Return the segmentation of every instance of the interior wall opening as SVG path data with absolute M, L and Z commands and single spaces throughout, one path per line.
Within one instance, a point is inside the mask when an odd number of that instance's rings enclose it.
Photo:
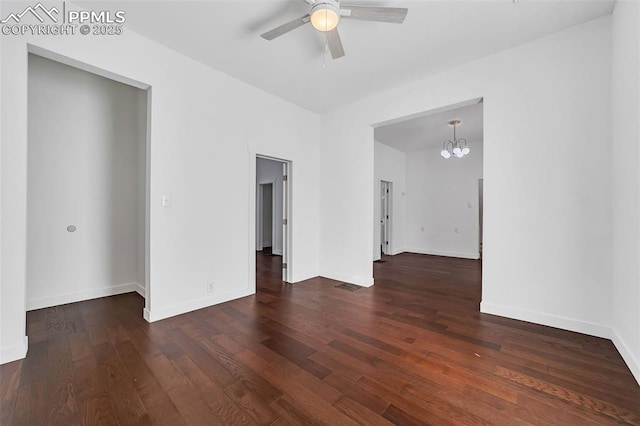
M 263 264 L 268 261 L 269 267 L 280 280 L 286 282 L 291 282 L 291 241 L 289 217 L 291 175 L 289 161 L 268 157 L 256 156 L 256 195 L 255 226 L 256 256 L 261 258 Z M 270 257 L 266 261 L 264 257 Z
M 386 255 L 396 255 L 404 252 L 476 260 L 482 258 L 483 186 L 483 100 L 479 98 L 374 125 L 374 181 L 375 193 L 379 194 L 374 205 L 374 247 L 373 260 L 377 261 Z
M 32 310 L 73 302 L 135 291 L 148 300 L 148 169 L 147 165 L 149 92 L 31 53 L 28 58 L 27 239 L 26 309 Z

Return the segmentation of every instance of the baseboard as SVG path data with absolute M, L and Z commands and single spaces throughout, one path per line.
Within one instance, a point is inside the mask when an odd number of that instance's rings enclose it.
M 408 248 L 403 251 L 405 252 L 439 256 L 460 258 L 471 259 L 476 260 L 480 258 L 479 253 L 452 252 L 435 250 L 429 250 L 412 248 Z
M 292 279 L 292 284 L 295 284 L 301 282 L 318 277 L 320 276 L 318 274 L 314 274 L 312 275 L 299 275 L 301 276 L 295 275 Z
M 272 254 L 275 255 L 282 256 L 282 250 L 272 250 Z
M 25 358 L 28 350 L 28 336 L 24 336 L 23 342 L 13 345 L 7 347 L 3 347 L 0 351 L 0 364 L 4 364 Z
M 395 250 L 391 253 L 389 254 L 384 256 L 393 256 L 407 252 L 404 250 Z M 382 255 L 380 254 L 376 254 L 378 255 L 374 255 L 373 260 L 374 262 L 378 261 L 382 259 Z
M 640 360 L 637 359 L 621 337 L 615 328 L 611 328 L 611 339 L 615 346 L 618 351 L 627 365 L 634 377 L 637 383 L 640 385 Z
M 146 298 L 146 294 L 145 287 L 139 283 L 136 283 L 136 287 L 135 291 L 141 296 L 144 298 Z
M 195 299 L 185 302 L 151 310 L 146 308 L 144 309 L 143 314 L 144 319 L 149 322 L 153 322 L 179 315 L 240 298 L 255 294 L 255 291 L 247 288 L 222 293 L 210 297 Z
M 480 312 L 529 322 L 553 327 L 585 334 L 608 339 L 611 339 L 611 328 L 607 326 L 554 315 L 540 312 L 520 310 L 505 306 L 485 302 L 481 302 L 480 307 Z
M 354 277 L 338 274 L 321 274 L 321 277 L 343 282 L 360 286 L 365 287 L 371 287 L 374 283 L 373 277 L 367 279 L 363 278 Z
M 106 287 L 84 290 L 45 298 L 26 300 L 26 309 L 27 311 L 55 306 L 82 301 L 103 297 L 127 293 L 137 291 L 138 283 L 135 282 Z

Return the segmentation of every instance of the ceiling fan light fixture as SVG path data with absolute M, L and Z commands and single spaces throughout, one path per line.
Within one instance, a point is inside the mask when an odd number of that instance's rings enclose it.
M 339 8 L 331 2 L 318 2 L 312 7 L 310 15 L 310 20 L 313 27 L 317 30 L 323 32 L 327 32 L 336 28 L 340 19 Z

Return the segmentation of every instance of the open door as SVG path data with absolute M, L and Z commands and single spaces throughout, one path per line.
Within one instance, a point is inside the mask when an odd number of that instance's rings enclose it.
M 478 203 L 479 209 L 479 256 L 482 260 L 483 248 L 483 179 L 478 179 L 478 187 L 479 199 Z
M 290 282 L 288 273 L 289 257 L 289 246 L 288 248 L 289 237 L 288 226 L 289 228 L 288 217 L 288 193 L 289 178 L 288 173 L 288 164 L 283 161 L 282 166 L 283 177 L 282 181 L 283 185 L 282 192 L 283 195 L 282 200 L 283 205 L 282 208 L 282 280 L 286 282 Z
M 383 255 L 391 255 L 391 207 L 391 190 L 392 182 L 381 181 L 381 192 L 380 196 L 381 204 L 380 213 L 381 235 L 381 251 Z

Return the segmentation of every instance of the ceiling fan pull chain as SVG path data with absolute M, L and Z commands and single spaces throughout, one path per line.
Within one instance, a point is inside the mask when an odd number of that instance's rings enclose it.
M 328 50 L 328 42 L 327 37 L 325 32 L 324 36 L 325 40 L 325 48 L 323 49 L 322 56 L 322 60 L 323 60 L 322 64 L 322 68 L 325 69 L 326 69 L 326 62 L 325 64 L 326 53 Z

